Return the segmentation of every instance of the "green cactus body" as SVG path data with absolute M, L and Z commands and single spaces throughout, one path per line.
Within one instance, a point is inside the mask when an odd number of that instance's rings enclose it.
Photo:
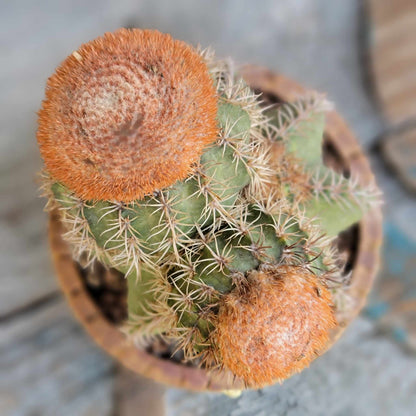
M 374 189 L 361 189 L 356 181 L 348 179 L 325 166 L 323 162 L 322 149 L 323 132 L 325 125 L 325 112 L 331 108 L 326 101 L 319 97 L 313 95 L 309 97 L 302 98 L 295 102 L 283 105 L 278 111 L 268 111 L 271 122 L 276 128 L 274 135 L 275 139 L 284 141 L 287 153 L 295 157 L 309 176 L 309 195 L 299 204 L 308 218 L 317 218 L 322 229 L 328 236 L 335 236 L 341 231 L 358 222 L 371 203 L 377 200 L 377 194 Z M 287 197 L 292 199 L 290 183 L 287 188 Z
M 219 304 L 224 296 L 239 287 L 243 287 L 248 273 L 281 265 L 301 265 L 322 278 L 339 274 L 330 237 L 360 219 L 364 208 L 351 181 L 330 171 L 322 162 L 322 142 L 326 102 L 320 97 L 314 96 L 264 112 L 259 106 L 257 98 L 244 83 L 233 77 L 228 67 L 207 57 L 207 61 L 216 84 L 219 100 L 217 116 L 220 132 L 217 142 L 206 148 L 192 174 L 187 178 L 136 201 L 128 203 L 109 201 L 84 201 L 60 184 L 49 178 L 49 197 L 59 208 L 68 231 L 66 236 L 79 255 L 87 253 L 90 260 L 95 258 L 123 272 L 128 280 L 129 332 L 134 335 L 148 335 L 163 334 L 176 340 L 188 359 L 210 353 L 214 348 L 210 335 L 215 328 Z M 290 182 L 283 173 L 291 163 L 300 164 L 308 179 L 308 194 L 298 201 Z M 281 167 L 273 167 L 271 148 L 275 142 L 282 142 L 290 159 L 283 155 Z M 275 183 L 285 191 L 277 198 L 267 190 Z

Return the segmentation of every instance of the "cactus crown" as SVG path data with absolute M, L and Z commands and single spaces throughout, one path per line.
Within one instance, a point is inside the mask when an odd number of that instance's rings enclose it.
M 340 231 L 357 221 L 371 202 L 373 193 L 327 168 L 322 161 L 322 140 L 328 101 L 314 93 L 273 109 L 262 109 L 260 100 L 236 74 L 231 63 L 216 60 L 210 51 L 199 52 L 158 32 L 123 30 L 91 42 L 72 55 L 49 81 L 46 100 L 41 111 L 38 138 L 45 165 L 44 185 L 51 209 L 59 209 L 75 258 L 87 265 L 96 259 L 123 272 L 128 280 L 129 320 L 125 328 L 140 343 L 156 335 L 168 338 L 183 350 L 186 360 L 193 360 L 209 369 L 220 367 L 243 379 L 247 386 L 262 386 L 285 378 L 304 367 L 324 349 L 340 308 L 336 300 L 345 298 L 346 291 L 333 239 Z M 90 114 L 87 118 L 82 115 L 87 108 Z

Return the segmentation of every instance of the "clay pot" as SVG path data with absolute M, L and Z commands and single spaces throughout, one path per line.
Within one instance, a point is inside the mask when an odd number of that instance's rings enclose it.
M 208 373 L 202 369 L 181 365 L 167 359 L 158 358 L 138 348 L 130 343 L 115 325 L 106 319 L 87 291 L 78 266 L 72 259 L 69 248 L 62 238 L 62 228 L 57 215 L 52 213 L 49 225 L 49 239 L 53 256 L 53 261 L 61 287 L 75 315 L 96 343 L 120 363 L 134 372 L 167 385 L 199 391 L 205 390 L 216 391 L 242 388 L 241 382 L 235 380 L 229 375 L 218 373 Z M 331 335 L 331 345 L 337 340 L 348 324 L 362 309 L 378 268 L 382 231 L 380 210 L 374 207 L 350 234 L 349 249 L 352 270 L 351 293 L 355 301 L 354 309 Z M 327 115 L 327 123 L 325 131 L 325 146 L 328 163 L 342 170 L 355 173 L 363 185 L 371 181 L 373 177 L 369 164 L 354 136 L 340 116 L 335 111 Z M 303 87 L 283 76 L 274 74 L 265 69 L 253 66 L 243 68 L 243 76 L 251 87 L 256 91 L 263 92 L 266 99 L 275 102 L 292 100 L 306 91 Z

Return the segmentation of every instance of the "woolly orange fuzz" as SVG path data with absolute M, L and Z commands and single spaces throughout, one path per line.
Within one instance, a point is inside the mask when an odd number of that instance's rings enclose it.
M 214 86 L 206 65 L 200 55 L 188 45 L 156 31 L 121 29 L 114 33 L 108 33 L 82 46 L 64 61 L 47 83 L 46 96 L 39 114 L 39 127 L 37 136 L 46 169 L 54 179 L 61 182 L 82 198 L 125 201 L 141 198 L 146 194 L 168 186 L 186 177 L 191 171 L 193 164 L 197 162 L 205 146 L 215 141 L 217 134 L 217 100 Z
M 252 272 L 248 279 L 248 283 L 245 289 L 236 289 L 226 297 L 219 311 L 216 341 L 224 366 L 228 368 L 236 375 L 244 380 L 249 387 L 260 387 L 284 379 L 307 366 L 325 347 L 329 339 L 329 332 L 336 324 L 329 291 L 315 275 L 298 266 L 279 266 L 275 270 L 266 272 Z

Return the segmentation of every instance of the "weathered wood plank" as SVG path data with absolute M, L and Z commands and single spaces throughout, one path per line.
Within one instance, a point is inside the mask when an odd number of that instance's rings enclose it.
M 2 284 L 0 288 L 0 318 L 24 307 L 56 291 L 57 287 L 53 275 L 46 238 L 46 215 L 42 212 L 44 201 L 39 199 L 35 175 L 40 165 L 38 156 L 28 151 L 12 155 L 8 161 L 6 155 L 1 155 L 0 182 L 0 259 L 2 278 Z
M 416 3 L 412 0 L 366 0 L 370 23 L 370 46 L 371 64 L 373 79 L 383 111 L 390 122 L 397 123 L 416 118 L 416 74 L 414 70 L 416 63 Z
M 114 411 L 117 416 L 136 416 L 140 415 L 147 416 L 165 416 L 165 411 L 164 397 L 165 393 L 165 387 L 148 379 L 141 377 L 122 367 L 118 367 L 115 382 Z
M 2 324 L 0 343 L 0 412 L 1 416 L 52 415 L 84 416 L 91 415 L 110 415 L 113 407 L 112 399 L 114 366 L 112 361 L 99 351 L 71 316 L 65 303 L 59 296 L 33 312 L 29 311 L 22 313 Z

